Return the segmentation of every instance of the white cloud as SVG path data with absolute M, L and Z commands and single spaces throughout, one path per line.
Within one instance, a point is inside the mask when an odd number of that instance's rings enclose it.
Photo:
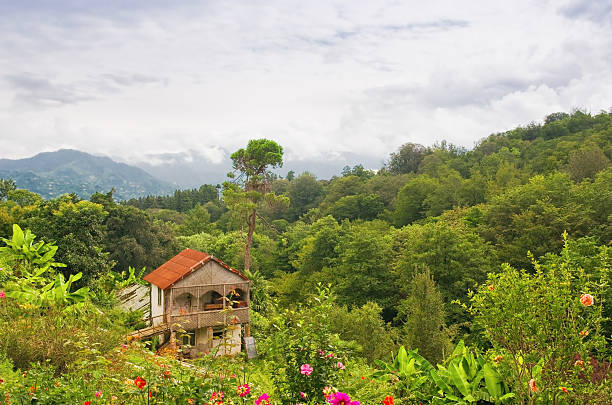
M 285 147 L 287 160 L 332 159 L 340 153 L 352 153 L 382 160 L 404 142 L 432 143 L 444 139 L 469 147 L 486 135 L 543 118 L 548 113 L 582 106 L 594 112 L 612 107 L 612 25 L 600 15 L 609 15 L 611 9 L 576 0 L 558 6 L 556 2 L 465 2 L 459 7 L 455 1 L 411 2 L 331 1 L 241 1 L 237 2 L 205 1 L 179 4 L 153 1 L 130 6 L 130 2 L 107 2 L 85 5 L 74 0 L 28 7 L 16 1 L 0 6 L 0 91 L 0 157 L 23 157 L 65 146 L 115 156 L 130 162 L 167 154 L 168 159 L 193 159 L 196 154 L 215 164 L 254 137 L 271 137 Z

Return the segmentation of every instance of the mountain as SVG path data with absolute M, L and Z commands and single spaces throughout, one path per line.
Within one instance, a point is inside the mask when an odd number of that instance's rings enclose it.
M 120 200 L 135 198 L 148 195 L 162 195 L 172 193 L 176 187 L 158 179 L 141 169 L 124 163 L 118 163 L 107 157 L 95 156 L 87 153 L 69 149 L 62 149 L 54 152 L 44 152 L 29 158 L 21 159 L 0 159 L 0 178 L 11 178 L 16 181 L 18 187 L 26 189 L 39 194 L 45 198 L 51 198 L 59 196 L 65 193 L 75 193 L 82 198 L 89 198 L 94 192 L 107 192 L 113 188 L 115 189 L 114 197 Z

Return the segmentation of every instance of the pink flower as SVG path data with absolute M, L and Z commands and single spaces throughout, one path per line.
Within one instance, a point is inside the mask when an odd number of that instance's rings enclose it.
M 341 362 L 337 362 L 336 365 L 337 368 L 341 370 L 344 370 L 345 368 L 344 364 Z
M 243 397 L 247 396 L 250 392 L 250 386 L 248 383 L 244 383 L 246 384 L 239 385 L 237 389 L 237 394 L 241 397 Z
M 580 302 L 585 306 L 592 306 L 594 302 L 594 299 L 592 295 L 588 294 L 582 294 L 580 298 Z
M 351 405 L 351 401 L 350 397 L 346 394 L 341 392 L 340 392 L 333 394 L 333 395 L 331 399 L 330 404 L 335 405 Z
M 264 393 L 255 401 L 255 405 L 270 405 L 269 398 L 269 396 L 265 393 Z
M 313 367 L 310 366 L 310 364 L 304 364 L 300 367 L 300 371 L 302 375 L 306 375 L 307 376 L 311 375 L 313 371 Z
M 95 393 L 95 397 L 99 398 L 102 397 L 102 392 L 100 391 L 96 391 Z
M 0 299 L 4 299 L 5 297 L 5 293 L 4 291 L 0 291 Z
M 300 396 L 303 400 L 304 399 L 306 398 L 306 394 L 304 392 L 300 392 Z

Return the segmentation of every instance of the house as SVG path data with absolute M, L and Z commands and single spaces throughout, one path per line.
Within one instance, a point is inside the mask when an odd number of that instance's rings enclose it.
M 183 345 L 183 353 L 189 357 L 195 357 L 203 353 L 214 352 L 221 355 L 226 354 L 233 355 L 240 352 L 242 336 L 250 336 L 249 291 L 250 282 L 247 277 L 239 271 L 232 268 L 214 256 L 191 249 L 185 249 L 155 270 L 142 278 L 150 284 L 151 314 L 151 326 L 135 333 L 142 338 L 157 335 L 163 340 L 171 344 Z

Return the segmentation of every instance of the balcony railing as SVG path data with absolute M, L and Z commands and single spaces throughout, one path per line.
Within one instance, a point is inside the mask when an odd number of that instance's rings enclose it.
M 249 307 L 243 307 L 241 308 L 223 309 L 200 311 L 195 311 L 180 313 L 176 313 L 171 316 L 171 320 L 173 324 L 179 324 L 186 330 L 198 329 L 204 327 L 212 327 L 222 325 L 238 324 L 250 322 Z

